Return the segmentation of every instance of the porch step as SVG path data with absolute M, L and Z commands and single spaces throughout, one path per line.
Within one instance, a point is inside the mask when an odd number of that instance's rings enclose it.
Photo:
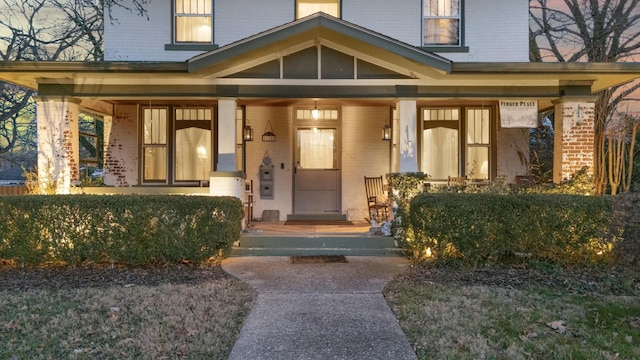
M 394 239 L 390 237 L 374 236 L 345 236 L 315 235 L 297 236 L 275 235 L 241 235 L 240 244 L 232 249 L 231 256 L 287 256 L 310 255 L 334 255 L 357 256 L 401 256 L 405 250 L 395 247 Z
M 287 214 L 287 220 L 304 221 L 347 221 L 347 214 L 331 213 L 325 214 Z

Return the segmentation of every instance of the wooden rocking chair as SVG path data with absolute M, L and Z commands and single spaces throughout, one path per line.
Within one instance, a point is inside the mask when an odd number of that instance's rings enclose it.
M 378 222 L 385 221 L 389 221 L 389 213 L 390 203 L 384 189 L 383 178 L 382 176 L 376 177 L 365 177 L 364 178 L 369 214 L 372 217 L 375 212 L 375 220 Z

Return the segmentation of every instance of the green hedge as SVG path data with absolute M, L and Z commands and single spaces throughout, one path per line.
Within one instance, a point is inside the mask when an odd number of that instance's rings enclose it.
M 514 195 L 447 193 L 424 193 L 413 198 L 410 205 L 410 220 L 416 237 L 408 245 L 417 257 L 423 256 L 428 249 L 437 260 L 458 259 L 467 264 L 474 265 L 497 262 L 539 260 L 565 265 L 591 263 L 606 260 L 612 247 L 615 232 L 611 197 L 556 194 L 526 194 Z
M 19 263 L 38 264 L 50 261 L 62 261 L 72 265 L 87 262 L 114 262 L 138 265 L 167 262 L 192 261 L 200 262 L 218 254 L 227 255 L 233 243 L 241 234 L 241 222 L 244 215 L 240 199 L 229 197 L 209 197 L 169 195 L 163 196 L 143 195 L 32 195 L 30 196 L 0 196 L 0 259 L 13 260 Z

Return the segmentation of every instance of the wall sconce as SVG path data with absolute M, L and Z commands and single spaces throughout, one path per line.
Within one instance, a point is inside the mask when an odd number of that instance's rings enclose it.
M 317 102 L 314 103 L 314 107 L 311 111 L 311 115 L 313 120 L 318 120 L 320 117 L 320 111 L 317 107 Z
M 385 141 L 390 141 L 391 139 L 392 131 L 391 133 L 391 128 L 387 123 L 382 129 L 381 135 L 381 139 Z
M 245 125 L 243 129 L 243 140 L 246 141 L 253 141 L 253 130 L 249 125 Z

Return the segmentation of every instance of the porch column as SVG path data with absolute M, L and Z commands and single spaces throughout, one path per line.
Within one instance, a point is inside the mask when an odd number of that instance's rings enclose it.
M 218 142 L 218 150 L 217 171 L 238 171 L 238 167 L 236 153 L 236 112 L 237 106 L 236 99 L 218 99 L 218 132 L 217 136 Z
M 595 117 L 595 99 L 588 97 L 580 98 L 561 98 L 555 102 L 554 131 L 554 150 L 553 179 L 554 183 L 560 183 L 565 180 L 570 179 L 573 174 L 584 167 L 588 168 L 588 173 L 593 174 L 594 158 L 594 145 L 595 133 L 594 129 Z
M 244 195 L 244 184 L 245 174 L 238 170 L 236 138 L 238 129 L 236 116 L 237 104 L 236 99 L 227 99 L 218 99 L 218 131 L 217 135 L 218 143 L 218 157 L 216 171 L 210 172 L 210 195 L 215 196 L 234 196 L 243 199 Z
M 417 105 L 415 99 L 400 99 L 396 101 L 396 105 L 399 127 L 393 131 L 399 133 L 398 140 L 399 151 L 395 151 L 395 156 L 400 157 L 395 159 L 398 165 L 398 172 L 418 172 L 417 135 Z
M 36 96 L 37 114 L 38 170 L 38 181 L 41 192 L 47 193 L 68 194 L 72 182 L 79 179 L 79 141 L 78 108 L 80 100 L 66 96 Z

